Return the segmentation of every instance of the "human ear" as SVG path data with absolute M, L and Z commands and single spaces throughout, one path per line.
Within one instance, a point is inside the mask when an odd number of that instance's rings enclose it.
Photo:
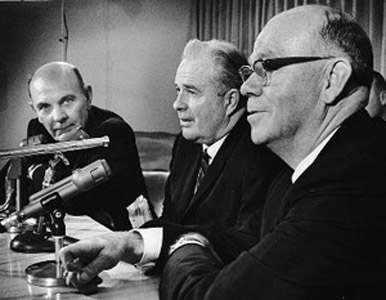
M 85 92 L 87 108 L 90 109 L 91 107 L 93 95 L 92 91 L 92 87 L 89 85 L 85 87 Z
M 229 116 L 236 111 L 240 100 L 240 93 L 237 89 L 233 88 L 228 91 L 227 92 L 224 97 L 224 99 L 226 102 L 227 107 L 226 112 L 228 116 Z
M 380 92 L 379 95 L 379 100 L 382 106 L 386 106 L 386 90 L 384 90 Z
M 350 63 L 347 59 L 343 58 L 339 58 L 330 65 L 327 70 L 327 82 L 325 88 L 325 92 L 326 96 L 324 101 L 330 105 L 337 101 L 342 93 L 343 93 L 348 84 L 353 71 Z

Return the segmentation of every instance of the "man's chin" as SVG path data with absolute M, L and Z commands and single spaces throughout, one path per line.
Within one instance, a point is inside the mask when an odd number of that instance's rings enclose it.
M 184 128 L 182 128 L 182 133 L 183 137 L 187 140 L 194 141 L 198 138 L 197 137 L 192 131 L 191 133 L 191 130 Z
M 253 128 L 252 127 L 251 134 L 251 139 L 253 143 L 257 145 L 264 144 L 267 142 L 267 137 L 265 133 L 261 130 L 257 130 Z

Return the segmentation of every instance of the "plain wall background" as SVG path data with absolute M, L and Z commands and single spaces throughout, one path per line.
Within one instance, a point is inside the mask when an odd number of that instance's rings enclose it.
M 184 47 L 189 37 L 190 0 L 66 0 L 65 5 L 69 34 L 67 61 L 79 67 L 86 82 L 93 87 L 93 104 L 119 113 L 136 131 L 165 131 L 175 133 L 179 131 L 178 121 L 172 106 L 175 97 L 174 76 Z M 61 9 L 61 0 L 34 2 L 23 1 L 8 3 L 0 1 L 0 149 L 16 148 L 25 136 L 28 121 L 35 116 L 28 104 L 27 82 L 29 75 L 37 68 L 46 62 L 63 59 L 63 44 L 59 40 L 62 34 Z

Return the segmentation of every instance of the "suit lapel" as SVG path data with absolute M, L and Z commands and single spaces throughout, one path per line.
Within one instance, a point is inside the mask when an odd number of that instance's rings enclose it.
M 177 168 L 175 181 L 173 178 L 172 187 L 173 185 L 172 194 L 173 194 L 171 198 L 173 202 L 173 207 L 175 208 L 179 221 L 183 218 L 190 203 L 192 199 L 198 170 L 199 162 L 200 164 L 201 146 L 199 145 L 188 142 L 184 142 L 183 149 L 179 152 L 184 154 L 177 160 L 180 162 Z
M 243 135 L 248 128 L 248 124 L 243 117 L 236 125 L 225 140 L 209 167 L 207 172 L 197 191 L 193 196 L 184 214 L 188 214 L 190 210 L 198 205 L 205 199 L 208 197 L 204 197 L 208 190 L 212 188 L 214 184 L 221 174 L 229 157 L 232 153 L 234 148 L 238 141 Z M 199 164 L 199 158 L 196 163 Z M 198 166 L 195 167 L 198 168 Z

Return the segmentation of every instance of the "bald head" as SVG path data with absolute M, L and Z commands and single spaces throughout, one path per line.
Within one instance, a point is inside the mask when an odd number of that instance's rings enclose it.
M 73 65 L 63 62 L 52 62 L 42 66 L 33 73 L 28 85 L 30 98 L 30 104 L 37 115 L 39 122 L 43 124 L 47 131 L 51 134 L 54 139 L 62 141 L 73 139 L 77 130 L 85 127 L 88 117 L 88 112 L 91 107 L 92 96 L 91 87 L 85 86 L 81 75 L 78 69 Z
M 38 81 L 61 80 L 76 80 L 78 83 L 80 89 L 85 90 L 85 85 L 82 76 L 78 68 L 75 66 L 66 62 L 50 62 L 38 68 L 31 76 L 28 81 L 28 93 L 31 98 L 31 90 L 30 90 L 32 82 Z
M 255 51 L 258 51 L 262 44 L 265 45 L 268 40 L 272 40 L 269 44 L 270 48 L 275 47 L 271 50 L 283 56 L 305 54 L 310 55 L 314 53 L 318 47 L 321 41 L 318 37 L 318 31 L 324 20 L 320 7 L 308 7 L 300 6 L 293 9 L 282 12 L 270 20 L 264 28 L 258 38 L 255 44 Z
M 348 59 L 353 69 L 353 74 L 357 83 L 370 87 L 373 75 L 373 55 L 371 43 L 366 33 L 352 17 L 336 9 L 330 7 L 319 5 L 302 5 L 281 13 L 270 20 L 259 36 L 259 39 L 267 36 L 272 40 L 272 44 L 276 43 L 286 55 L 312 55 L 323 56 L 344 57 Z M 260 44 L 255 44 L 255 48 L 259 48 Z

